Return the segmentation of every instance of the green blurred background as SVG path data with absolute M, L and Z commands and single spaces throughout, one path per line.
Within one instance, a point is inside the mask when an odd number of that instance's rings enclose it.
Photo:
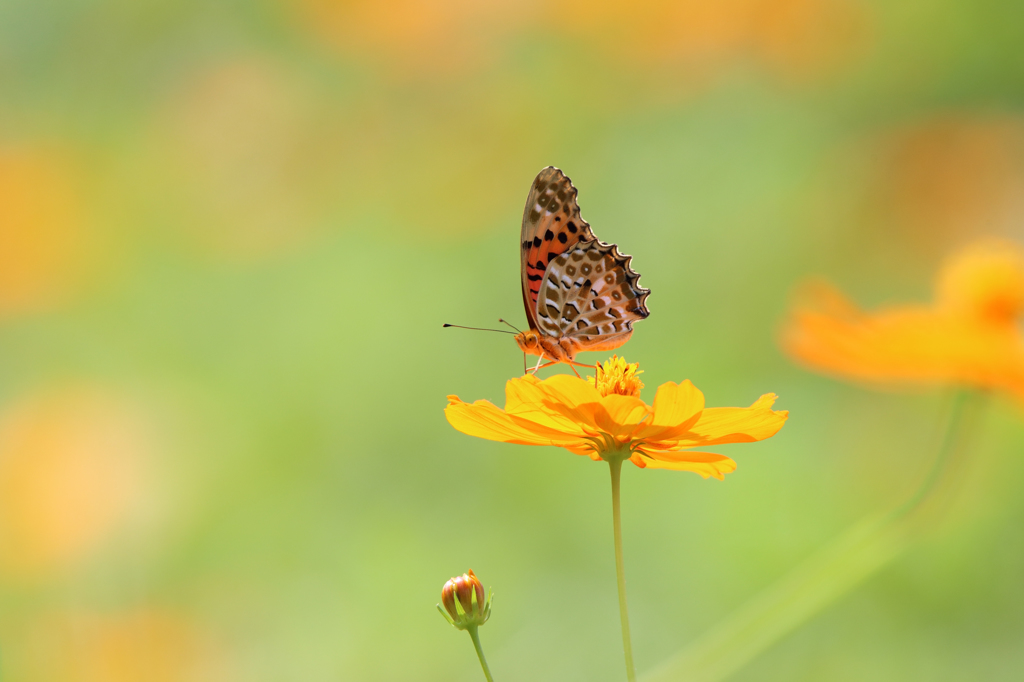
M 443 322 L 489 326 L 500 316 L 522 323 L 518 242 L 523 203 L 536 171 L 550 163 L 567 171 L 596 234 L 633 255 L 653 312 L 622 351 L 645 370 L 648 399 L 659 382 L 691 378 L 713 405 L 744 405 L 773 390 L 792 417 L 782 433 L 765 443 L 722 448 L 740 464 L 724 483 L 683 473 L 626 469 L 623 494 L 626 559 L 638 669 L 651 670 L 861 517 L 900 502 L 923 476 L 946 395 L 874 393 L 805 373 L 781 355 L 774 338 L 791 290 L 805 275 L 824 274 L 865 304 L 929 299 L 932 273 L 948 250 L 981 236 L 1024 233 L 1024 8 L 1009 0 L 759 0 L 614 2 L 473 0 L 170 2 L 1 0 L 0 5 L 0 677 L 11 682 L 166 680 L 475 680 L 481 677 L 467 637 L 445 624 L 434 608 L 445 580 L 471 567 L 496 593 L 493 618 L 480 633 L 498 680 L 621 680 L 607 468 L 559 450 L 490 443 L 458 434 L 444 421 L 445 394 L 503 403 L 503 382 L 522 371 L 522 356 L 508 336 L 440 329 Z M 945 522 L 899 560 L 735 675 L 734 680 L 1019 680 L 1024 674 L 1024 458 L 1020 407 L 994 399 Z

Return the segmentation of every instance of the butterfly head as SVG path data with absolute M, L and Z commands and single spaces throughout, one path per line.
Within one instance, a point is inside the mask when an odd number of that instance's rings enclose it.
M 540 336 L 536 330 L 530 329 L 516 334 L 514 338 L 519 346 L 526 354 L 539 355 L 542 350 Z
M 571 361 L 575 354 L 572 345 L 563 337 L 557 338 L 543 335 L 535 329 L 530 329 L 515 335 L 515 339 L 521 350 L 530 355 L 535 355 L 548 360 L 559 362 Z

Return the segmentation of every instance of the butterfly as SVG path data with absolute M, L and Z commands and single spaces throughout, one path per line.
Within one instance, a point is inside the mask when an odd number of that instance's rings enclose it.
M 524 353 L 540 356 L 535 370 L 561 362 L 575 366 L 574 358 L 578 352 L 611 350 L 623 345 L 631 336 L 633 323 L 649 316 L 646 300 L 650 291 L 637 285 L 640 275 L 630 267 L 632 257 L 619 253 L 617 245 L 598 240 L 588 223 L 581 218 L 576 189 L 561 169 L 549 166 L 537 174 L 527 198 L 521 230 L 521 269 L 523 298 L 529 329 L 516 335 L 515 340 Z

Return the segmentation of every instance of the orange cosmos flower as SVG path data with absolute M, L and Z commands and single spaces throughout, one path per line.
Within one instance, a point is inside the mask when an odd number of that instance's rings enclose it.
M 690 381 L 662 383 L 651 406 L 639 398 L 642 385 L 638 363 L 630 364 L 613 355 L 588 382 L 571 375 L 556 375 L 542 381 L 531 375 L 510 379 L 506 385 L 506 404 L 504 410 L 483 399 L 469 404 L 452 395 L 445 410 L 448 421 L 461 432 L 490 440 L 529 445 L 555 445 L 597 461 L 627 458 L 638 467 L 689 471 L 721 479 L 736 468 L 736 463 L 724 455 L 686 450 L 690 448 L 763 440 L 775 434 L 784 424 L 789 412 L 771 410 L 776 394 L 765 394 L 748 408 L 706 408 L 703 394 Z
M 1004 242 L 983 242 L 952 256 L 938 274 L 935 301 L 932 305 L 898 306 L 867 314 L 857 308 L 838 292 L 825 284 L 810 292 L 805 301 L 795 307 L 782 332 L 782 346 L 791 356 L 812 369 L 852 379 L 888 383 L 955 384 L 975 388 L 1004 390 L 1024 400 L 1024 336 L 1019 325 L 1024 308 L 1024 252 L 1015 244 Z

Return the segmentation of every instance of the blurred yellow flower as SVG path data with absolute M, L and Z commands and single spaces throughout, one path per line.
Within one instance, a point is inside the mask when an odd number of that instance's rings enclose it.
M 789 412 L 770 409 L 777 396 L 766 393 L 748 408 L 705 408 L 704 395 L 688 380 L 681 383 L 668 382 L 659 386 L 652 406 L 641 400 L 638 365 L 614 357 L 597 369 L 597 376 L 588 382 L 570 375 L 556 375 L 542 381 L 529 374 L 506 383 L 506 404 L 504 410 L 485 400 L 468 403 L 450 395 L 445 417 L 455 428 L 467 434 L 491 440 L 528 445 L 555 445 L 597 461 L 626 457 L 638 467 L 692 471 L 706 478 L 713 476 L 720 479 L 737 468 L 734 460 L 719 454 L 691 451 L 687 448 L 763 440 L 775 434 L 784 424 Z
M 328 0 L 285 0 L 293 9 L 300 23 L 335 49 L 360 61 L 386 66 L 389 70 L 406 75 L 429 75 L 474 70 L 492 62 L 508 34 L 530 22 L 531 14 L 518 3 L 508 0 L 494 0 L 482 3 L 471 0 L 355 0 L 341 3 Z
M 6 627 L 7 642 L 12 644 L 6 652 L 4 669 L 12 679 L 58 682 L 182 682 L 193 680 L 216 680 L 224 682 L 235 678 L 225 651 L 217 645 L 201 621 L 184 613 L 161 607 L 146 607 L 123 610 L 86 611 L 62 610 L 42 614 L 26 621 L 19 620 L 14 628 Z
M 711 3 L 698 0 L 642 0 L 626 3 L 603 0 L 555 0 L 545 3 L 526 3 L 501 0 L 483 3 L 466 0 L 358 0 L 342 3 L 325 0 L 284 0 L 299 25 L 344 55 L 403 76 L 461 75 L 490 67 L 512 45 L 523 39 L 556 38 L 560 42 L 572 37 L 596 51 L 605 52 L 619 66 L 646 69 L 659 66 L 683 65 L 685 78 L 701 80 L 742 62 L 756 63 L 772 73 L 797 78 L 829 74 L 862 53 L 871 36 L 872 10 L 852 0 L 721 0 Z
M 600 47 L 617 53 L 626 60 L 657 65 L 684 64 L 687 78 L 714 75 L 737 63 L 754 63 L 774 74 L 797 79 L 828 74 L 862 52 L 870 34 L 871 14 L 866 5 L 848 0 L 720 0 L 714 3 L 695 0 L 645 0 L 629 3 L 607 1 L 557 0 L 550 10 L 566 31 L 584 35 Z
M 35 579 L 75 566 L 120 533 L 142 522 L 158 493 L 149 465 L 156 449 L 145 415 L 126 401 L 96 389 L 67 389 L 21 399 L 0 413 L 0 581 Z
M 936 301 L 931 305 L 893 307 L 870 314 L 860 311 L 836 290 L 823 284 L 810 291 L 803 301 L 794 307 L 782 333 L 782 346 L 791 356 L 812 369 L 852 379 L 880 382 L 913 382 L 929 384 L 957 384 L 976 388 L 1005 390 L 1024 400 L 1024 341 L 1019 322 L 1024 309 L 1024 250 L 1012 243 L 992 241 L 974 245 L 951 257 L 942 269 L 936 283 Z
M 0 149 L 0 318 L 48 309 L 64 301 L 79 286 L 84 262 L 90 254 L 85 241 L 87 222 L 80 177 L 67 155 L 37 148 Z

